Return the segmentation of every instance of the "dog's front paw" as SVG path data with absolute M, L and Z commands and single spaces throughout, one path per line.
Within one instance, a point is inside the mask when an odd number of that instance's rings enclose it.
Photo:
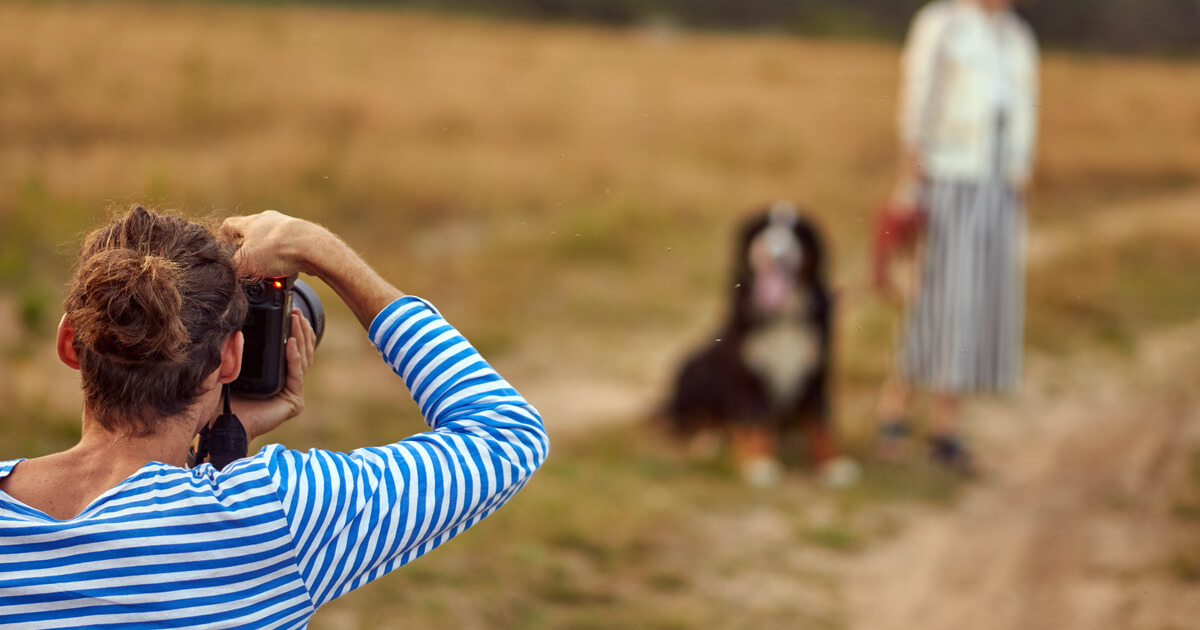
M 772 457 L 758 456 L 744 461 L 741 465 L 742 478 L 748 484 L 755 487 L 768 487 L 778 484 L 783 476 L 784 468 L 780 461 Z
M 824 485 L 834 488 L 844 488 L 856 485 L 862 476 L 861 466 L 852 458 L 845 456 L 839 456 L 824 463 L 821 468 L 820 475 Z

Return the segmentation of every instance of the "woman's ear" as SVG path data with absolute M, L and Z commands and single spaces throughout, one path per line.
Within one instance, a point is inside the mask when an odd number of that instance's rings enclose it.
M 219 383 L 231 383 L 238 378 L 242 365 L 242 357 L 244 345 L 244 337 L 242 331 L 236 331 L 228 337 L 222 347 L 221 362 L 219 369 Z
M 56 338 L 56 347 L 60 360 L 69 367 L 76 370 L 80 369 L 78 357 L 74 347 L 74 332 L 64 313 L 58 328 Z

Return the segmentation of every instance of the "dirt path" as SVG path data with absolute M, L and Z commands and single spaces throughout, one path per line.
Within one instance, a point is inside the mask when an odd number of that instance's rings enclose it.
M 1200 616 L 1200 584 L 1186 581 L 1175 564 L 1183 548 L 1197 540 L 1171 512 L 1188 481 L 1191 452 L 1200 446 L 1200 320 L 1140 341 L 1136 355 L 1126 362 L 1111 356 L 1079 356 L 1068 359 L 1032 361 L 1025 389 L 1013 403 L 976 408 L 972 422 L 989 472 L 952 511 L 932 511 L 911 521 L 899 537 L 872 549 L 854 561 L 846 572 L 848 627 L 865 630 L 1011 630 L 1075 630 L 1195 627 Z M 1035 234 L 1030 243 L 1030 268 L 1047 267 L 1059 256 L 1076 248 L 1111 243 L 1141 229 L 1178 229 L 1200 234 L 1200 196 L 1194 195 L 1100 213 L 1084 228 Z
M 1167 333 L 1145 345 L 1132 370 L 1094 369 L 1098 361 L 1081 357 L 1067 365 L 1040 365 L 1034 372 L 1068 369 L 1078 376 L 1062 391 L 1026 393 L 1013 405 L 980 410 L 976 425 L 990 472 L 955 509 L 914 519 L 901 536 L 864 554 L 847 573 L 851 629 L 1014 629 L 1191 628 L 1200 614 L 1200 589 L 1179 579 L 1171 569 L 1179 524 L 1170 513 L 1191 450 L 1200 445 L 1200 399 L 1193 394 L 1200 370 L 1200 324 Z

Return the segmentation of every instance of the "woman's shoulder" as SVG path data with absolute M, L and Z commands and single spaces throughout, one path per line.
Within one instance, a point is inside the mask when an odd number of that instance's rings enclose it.
M 1036 47 L 1036 34 L 1029 22 L 1015 11 L 1008 11 L 1007 20 L 1008 28 L 1013 32 L 1027 45 L 1032 47 Z
M 914 16 L 914 22 L 919 23 L 939 22 L 948 21 L 956 17 L 962 13 L 962 3 L 957 0 L 933 0 L 920 8 Z
M 963 12 L 962 3 L 955 0 L 933 0 L 917 11 L 912 20 L 910 30 L 910 38 L 937 38 L 948 29 L 952 30 L 963 23 L 963 20 L 970 17 Z

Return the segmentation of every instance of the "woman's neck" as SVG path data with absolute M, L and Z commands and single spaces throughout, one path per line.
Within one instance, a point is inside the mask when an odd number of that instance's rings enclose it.
M 182 467 L 186 462 L 187 447 L 194 435 L 186 421 L 172 422 L 154 434 L 146 436 L 136 436 L 107 430 L 97 422 L 89 422 L 85 417 L 83 431 L 79 443 L 67 452 L 83 460 L 92 459 L 98 466 L 102 462 L 111 462 L 121 468 L 130 467 L 139 468 L 147 463 L 154 461 Z
M 152 461 L 182 467 L 186 464 L 187 448 L 200 423 L 199 407 L 194 407 L 179 415 L 162 419 L 157 423 L 160 428 L 154 435 L 140 437 L 108 430 L 89 414 L 84 412 L 82 436 L 78 444 L 66 451 L 21 462 L 7 476 L 0 478 L 0 489 L 19 501 L 54 518 L 62 520 L 73 518 L 108 490 L 117 486 Z

